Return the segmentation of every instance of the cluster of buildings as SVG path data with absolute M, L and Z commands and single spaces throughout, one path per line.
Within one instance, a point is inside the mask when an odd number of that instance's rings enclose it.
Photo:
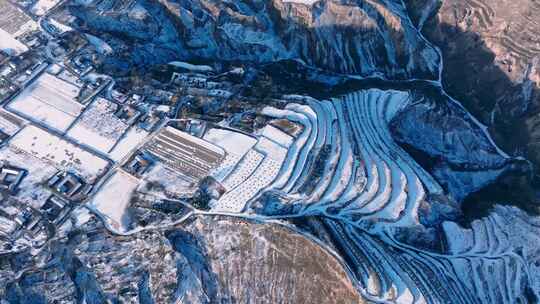
M 281 160 L 284 149 L 263 136 L 261 143 L 257 144 L 257 136 L 251 134 L 254 116 L 236 115 L 234 109 L 245 109 L 241 100 L 235 99 L 235 84 L 226 79 L 241 78 L 243 71 L 240 67 L 218 76 L 211 67 L 175 62 L 163 67 L 170 72 L 170 81 L 158 83 L 148 83 L 126 89 L 109 76 L 95 72 L 106 42 L 95 43 L 98 38 L 79 33 L 62 22 L 66 17 L 53 12 L 63 4 L 61 0 L 49 8 L 32 9 L 37 1 L 16 6 L 5 0 L 0 0 L 0 8 L 7 7 L 14 22 L 31 24 L 23 33 L 13 33 L 12 23 L 0 21 L 0 30 L 18 44 L 19 49 L 7 49 L 5 43 L 0 43 L 0 253 L 28 246 L 40 246 L 60 231 L 63 224 L 75 221 L 74 211 L 85 207 L 98 215 L 109 228 L 123 233 L 140 224 L 133 214 L 151 223 L 152 206 L 160 206 L 160 210 L 177 210 L 168 206 L 175 201 L 183 201 L 197 208 L 207 208 L 218 201 L 224 209 L 231 205 L 240 211 L 237 196 L 259 191 L 279 170 L 279 164 L 265 154 L 279 151 Z M 253 171 L 261 175 L 251 188 L 236 187 L 234 181 Z M 126 1 L 126 10 L 132 5 Z M 257 162 L 250 161 L 253 154 Z
M 120 230 L 124 224 L 123 213 L 131 201 L 133 193 L 149 173 L 162 179 L 160 172 L 167 171 L 177 182 L 192 186 L 214 166 L 218 164 L 223 151 L 210 147 L 191 135 L 168 125 L 168 119 L 176 115 L 178 99 L 175 92 L 150 87 L 138 92 L 124 92 L 116 90 L 110 77 L 95 73 L 94 66 L 100 51 L 85 35 L 71 30 L 60 22 L 52 12 L 62 1 L 29 1 L 17 4 L 4 0 L 0 0 L 0 8 L 3 12 L 0 26 L 0 253 L 43 244 L 67 221 L 72 210 L 85 205 L 96 208 Z M 197 92 L 201 92 L 202 81 L 197 80 Z M 191 156 L 181 156 L 189 152 Z

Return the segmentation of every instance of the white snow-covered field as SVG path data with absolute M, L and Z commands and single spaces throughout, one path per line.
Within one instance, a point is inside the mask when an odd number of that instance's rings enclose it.
M 91 129 L 84 126 L 80 124 L 77 124 L 70 129 L 67 135 L 77 141 L 77 142 L 85 144 L 101 152 L 106 153 L 113 147 L 115 143 L 114 139 L 109 138 L 102 136 L 98 133 Z
M 203 138 L 205 140 L 221 147 L 228 153 L 232 153 L 242 157 L 248 151 L 255 145 L 257 141 L 255 138 L 245 135 L 241 133 L 223 129 L 212 128 L 212 129 L 207 130 Z
M 9 145 L 12 149 L 25 153 L 29 156 L 37 158 L 53 166 L 58 169 L 74 171 L 88 182 L 92 182 L 98 177 L 103 174 L 109 165 L 109 162 L 77 146 L 42 129 L 32 125 L 28 125 L 18 133 L 10 140 Z
M 27 51 L 28 47 L 21 42 L 16 39 L 11 35 L 5 31 L 1 29 L 0 30 L 0 50 L 1 50 L 11 55 L 17 55 Z
M 234 170 L 238 163 L 242 158 L 242 157 L 232 153 L 227 153 L 225 157 L 219 166 L 211 171 L 210 174 L 213 177 L 218 181 L 223 182 L 226 177 Z
M 283 162 L 287 155 L 287 148 L 280 145 L 271 139 L 266 137 L 261 137 L 255 147 L 256 150 L 264 154 L 266 158 L 272 159 L 279 162 Z
M 226 176 L 222 182 L 222 185 L 229 191 L 233 189 L 245 181 L 257 168 L 260 164 L 264 158 L 263 154 L 255 150 L 250 150 L 242 157 L 238 163 L 236 163 L 232 171 Z
M 85 34 L 85 35 L 88 40 L 94 47 L 98 53 L 105 55 L 112 54 L 113 50 L 110 45 L 101 39 L 95 36 L 89 34 Z
M 129 126 L 113 114 L 116 110 L 116 105 L 105 99 L 97 98 L 82 115 L 72 128 L 68 130 L 67 135 L 78 142 L 89 146 L 103 153 L 108 153 L 128 128 Z
M 271 125 L 268 125 L 263 128 L 260 135 L 270 139 L 284 147 L 287 148 L 293 143 L 294 139 L 293 137 L 283 132 L 275 127 Z
M 104 218 L 108 220 L 112 228 L 120 232 L 126 232 L 129 228 L 130 220 L 126 210 L 134 193 L 134 192 L 139 184 L 139 180 L 127 173 L 121 170 L 117 170 L 102 186 L 89 204 L 90 208 L 100 213 Z
M 48 22 L 55 27 L 61 32 L 59 33 L 64 33 L 68 32 L 73 31 L 73 28 L 65 24 L 60 22 L 53 18 L 49 18 L 51 19 L 48 19 Z
M 17 229 L 17 224 L 13 221 L 9 220 L 2 216 L 0 218 L 0 235 L 5 236 L 3 235 L 8 235 L 10 234 Z
M 30 85 L 21 92 L 13 101 L 9 103 L 8 108 L 17 112 L 31 120 L 57 130 L 61 131 L 65 131 L 69 126 L 83 110 L 83 105 L 75 101 L 75 98 L 78 94 L 79 88 L 71 84 L 61 80 L 47 73 L 44 73 Z
M 31 7 L 30 12 L 38 16 L 41 16 L 45 14 L 59 2 L 61 1 L 59 0 L 39 0 Z
M 112 150 L 109 154 L 110 158 L 115 161 L 119 161 L 123 159 L 127 155 L 140 144 L 141 144 L 150 133 L 135 126 L 134 126 L 129 129 Z

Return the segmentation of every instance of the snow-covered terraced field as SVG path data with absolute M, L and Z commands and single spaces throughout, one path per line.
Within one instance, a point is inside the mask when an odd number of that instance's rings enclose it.
M 265 156 L 255 150 L 250 150 L 237 164 L 235 169 L 225 178 L 222 184 L 228 190 L 232 190 L 245 181 L 255 171 L 262 161 Z
M 418 207 L 428 193 L 441 194 L 442 189 L 408 154 L 393 141 L 387 125 L 390 119 L 411 101 L 407 92 L 383 91 L 374 89 L 351 94 L 329 101 L 319 101 L 311 98 L 296 96 L 287 97 L 294 100 L 283 109 L 267 107 L 261 113 L 275 119 L 287 119 L 304 127 L 302 131 L 295 139 L 274 128 L 260 131 L 260 138 L 274 138 L 275 146 L 287 151 L 281 163 L 276 177 L 260 186 L 267 190 L 275 190 L 288 195 L 290 201 L 300 206 L 302 214 L 324 214 L 341 218 L 359 225 L 374 227 L 382 223 L 387 227 L 410 227 L 418 224 Z M 235 169 L 224 179 L 223 184 L 229 192 L 235 189 L 243 190 L 264 166 L 269 155 L 280 154 L 270 147 L 266 153 L 255 148 L 244 156 Z M 240 205 L 252 200 L 263 191 L 257 186 L 257 191 L 244 191 Z M 231 197 L 232 193 L 228 193 L 220 200 L 237 200 L 236 196 Z
M 273 118 L 290 120 L 303 126 L 302 132 L 295 139 L 275 128 L 265 128 L 260 134 L 260 139 L 256 146 L 245 155 L 223 182 L 228 192 L 220 201 L 229 206 L 236 204 L 235 211 L 242 210 L 244 204 L 252 199 L 263 190 L 277 190 L 288 195 L 297 203 L 303 206 L 303 213 L 329 214 L 361 224 L 365 222 L 390 224 L 399 227 L 408 227 L 418 223 L 417 209 L 427 193 L 441 193 L 440 186 L 392 140 L 387 124 L 394 114 L 409 103 L 409 96 L 406 92 L 370 90 L 355 93 L 329 101 L 319 101 L 310 98 L 290 96 L 299 102 L 289 103 L 284 109 L 264 108 L 261 113 Z M 280 155 L 279 149 L 286 151 L 286 156 L 278 157 L 278 173 L 274 175 L 272 169 L 267 169 L 269 156 Z M 255 187 L 251 186 L 263 169 L 270 170 L 262 183 L 257 182 Z M 266 151 L 260 148 L 268 137 L 273 144 L 273 148 L 266 144 Z M 220 203 L 221 209 L 232 210 Z
M 244 157 L 231 172 L 224 181 L 223 184 L 227 191 L 214 206 L 213 210 L 217 211 L 236 212 L 241 212 L 249 201 L 274 181 L 286 156 L 286 149 L 267 137 L 262 136 L 252 150 L 248 151 Z
M 229 190 L 233 188 L 245 179 L 246 173 L 248 176 L 262 157 L 252 150 L 253 146 L 257 143 L 256 139 L 241 133 L 223 129 L 216 129 L 214 128 L 207 131 L 203 137 L 205 140 L 223 148 L 226 152 L 225 157 L 219 166 L 212 170 L 211 175 L 225 186 Z M 232 174 L 236 168 L 235 174 Z
M 498 206 L 488 217 L 475 221 L 470 229 L 465 229 L 452 222 L 447 222 L 443 225 L 448 249 L 443 253 L 436 253 L 408 246 L 396 241 L 391 234 L 376 236 L 366 233 L 351 225 L 340 221 L 328 220 L 327 224 L 335 238 L 340 240 L 340 245 L 348 259 L 357 267 L 352 271 L 365 295 L 370 296 L 372 300 L 389 303 L 531 303 L 533 290 L 537 290 L 540 281 L 537 250 L 539 223 L 532 221 L 521 211 L 516 208 Z
M 388 125 L 392 118 L 413 100 L 406 92 L 371 89 L 324 101 L 298 96 L 289 96 L 290 101 L 284 109 L 264 108 L 261 113 L 274 119 L 287 119 L 302 126 L 302 131 L 293 138 L 277 129 L 258 131 L 259 140 L 222 181 L 227 190 L 212 210 L 224 212 L 257 212 L 266 215 L 321 215 L 328 229 L 340 246 L 364 296 L 374 302 L 387 303 L 528 303 L 531 290 L 538 290 L 540 279 L 538 272 L 537 250 L 530 244 L 538 244 L 537 235 L 515 229 L 513 222 L 519 222 L 522 228 L 537 231 L 540 225 L 530 223 L 517 209 L 500 207 L 488 217 L 472 223 L 471 229 L 465 229 L 452 222 L 442 224 L 443 243 L 441 251 L 422 249 L 404 244 L 399 238 L 400 231 L 420 229 L 419 210 L 429 194 L 444 194 L 440 185 L 399 146 L 393 140 Z M 267 190 L 271 198 L 260 199 Z M 275 193 L 280 194 L 272 202 Z

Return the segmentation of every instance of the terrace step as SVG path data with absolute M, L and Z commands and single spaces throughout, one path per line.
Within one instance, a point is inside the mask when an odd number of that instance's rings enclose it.
M 235 188 L 246 180 L 256 169 L 262 161 L 264 157 L 264 155 L 254 150 L 249 150 L 246 154 L 236 166 L 232 172 L 226 177 L 222 184 L 225 188 L 229 191 Z
M 227 192 L 220 198 L 213 209 L 217 211 L 237 212 L 241 212 L 249 201 L 256 197 L 260 192 L 271 184 L 277 178 L 281 166 L 286 156 L 286 150 L 278 144 L 263 136 L 257 143 L 253 149 L 253 151 L 263 156 L 261 160 L 251 173 L 238 186 Z

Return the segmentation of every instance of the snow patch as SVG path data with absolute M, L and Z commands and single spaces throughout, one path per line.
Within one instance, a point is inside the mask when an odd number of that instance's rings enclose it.
M 213 72 L 214 70 L 213 68 L 207 65 L 196 65 L 185 62 L 179 61 L 172 61 L 168 63 L 169 65 L 177 67 L 182 68 L 195 72 L 199 72 L 204 73 Z
M 38 0 L 32 7 L 30 10 L 31 13 L 38 16 L 41 16 L 45 14 L 56 5 L 61 1 L 59 0 Z
M 111 46 L 101 39 L 95 36 L 89 34 L 85 34 L 85 35 L 88 40 L 95 48 L 97 52 L 103 55 L 108 55 L 113 53 L 113 50 Z

